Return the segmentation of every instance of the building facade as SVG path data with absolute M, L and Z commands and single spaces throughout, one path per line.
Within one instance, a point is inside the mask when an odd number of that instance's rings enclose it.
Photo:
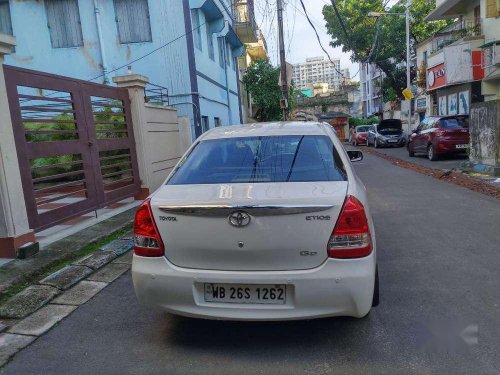
M 349 69 L 340 69 L 340 60 L 334 58 L 333 63 L 323 57 L 315 57 L 313 58 L 307 58 L 305 63 L 294 64 L 293 67 L 292 79 L 297 90 L 311 90 L 314 84 L 325 83 L 332 89 L 339 90 L 342 85 L 350 82 L 350 74 Z
M 236 59 L 243 53 L 243 46 L 234 29 L 234 11 L 230 0 L 49 0 L 41 1 L 37 0 L 15 1 L 0 0 L 0 32 L 14 35 L 18 41 L 15 52 L 6 58 L 5 64 L 102 83 L 112 84 L 112 77 L 132 72 L 147 76 L 152 83 L 168 90 L 169 104 L 177 109 L 179 114 L 190 118 L 194 137 L 215 126 L 241 123 L 238 71 Z
M 254 118 L 256 109 L 253 104 L 251 96 L 246 89 L 242 79 L 248 67 L 253 63 L 259 60 L 265 60 L 268 58 L 266 41 L 261 31 L 258 27 L 255 21 L 255 13 L 253 0 L 234 0 L 235 29 L 238 36 L 245 46 L 245 50 L 242 56 L 238 57 L 238 64 L 239 70 L 242 117 L 244 123 L 255 122 Z
M 441 19 L 453 19 L 453 23 L 441 30 L 432 37 L 417 46 L 417 63 L 421 69 L 426 69 L 426 78 L 425 82 L 427 94 L 426 113 L 440 115 L 469 114 L 472 104 L 500 99 L 500 3 L 495 0 L 474 0 L 470 1 L 448 0 L 437 0 L 436 9 L 427 16 L 426 20 L 431 21 Z
M 364 117 L 369 117 L 377 114 L 383 112 L 382 82 L 385 76 L 381 69 L 376 64 L 366 63 L 360 63 L 360 85 L 362 113 Z

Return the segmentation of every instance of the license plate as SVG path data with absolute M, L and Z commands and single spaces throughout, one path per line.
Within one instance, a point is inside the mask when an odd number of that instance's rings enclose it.
M 271 304 L 282 305 L 286 303 L 286 285 L 280 285 L 230 284 L 222 284 L 204 283 L 204 296 L 205 302 L 231 303 L 246 304 Z
M 458 149 L 463 149 L 468 148 L 469 145 L 467 144 L 457 144 L 456 147 Z
M 396 140 L 388 140 L 389 143 L 395 143 L 399 141 Z

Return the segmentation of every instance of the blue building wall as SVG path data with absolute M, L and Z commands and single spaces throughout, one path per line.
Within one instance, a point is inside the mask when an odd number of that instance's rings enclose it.
M 227 29 L 232 25 L 231 8 L 228 0 L 148 0 L 152 38 L 151 42 L 121 44 L 119 39 L 113 0 L 98 0 L 102 30 L 103 46 L 110 83 L 113 76 L 127 74 L 127 65 L 131 65 L 133 73 L 141 74 L 149 77 L 151 83 L 167 87 L 171 96 L 170 103 L 178 109 L 179 115 L 189 115 L 194 130 L 192 134 L 200 134 L 199 129 L 194 123 L 200 121 L 200 116 L 209 116 L 210 127 L 214 127 L 214 117 L 220 118 L 222 125 L 240 123 L 237 68 L 227 67 L 227 82 L 225 68 L 221 68 L 218 61 L 217 38 L 219 34 L 213 33 L 215 62 L 209 58 L 207 47 L 207 30 L 205 26 L 200 27 L 202 46 L 202 51 L 193 46 L 191 18 L 190 9 L 202 6 L 199 11 L 201 24 L 206 21 L 204 10 L 208 5 L 217 7 L 223 18 L 216 22 Z M 52 48 L 44 1 L 37 0 L 11 1 L 10 5 L 13 33 L 17 40 L 16 52 L 6 57 L 6 64 L 102 83 L 102 63 L 93 0 L 78 0 L 83 40 L 83 47 L 61 48 Z M 232 55 L 238 54 L 241 49 L 232 37 Z M 157 49 L 159 50 L 135 62 L 133 61 Z M 222 37 L 226 43 L 231 39 L 227 35 Z M 229 87 L 229 104 L 228 97 L 227 87 Z

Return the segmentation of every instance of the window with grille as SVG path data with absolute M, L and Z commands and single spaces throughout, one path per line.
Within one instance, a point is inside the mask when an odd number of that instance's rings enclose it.
M 83 40 L 78 2 L 77 0 L 47 0 L 45 3 L 47 19 L 51 42 L 53 48 L 63 48 L 83 46 Z
M 202 116 L 202 132 L 206 132 L 206 131 L 210 130 L 209 119 L 209 117 L 207 116 Z
M 224 40 L 223 38 L 219 38 L 217 39 L 218 43 L 218 48 L 219 60 L 219 64 L 223 69 L 224 67 L 224 48 L 225 48 L 224 44 Z
M 231 66 L 232 56 L 232 52 L 231 47 L 229 43 L 227 43 L 226 45 L 227 47 L 226 64 L 229 68 Z
M 486 16 L 487 18 L 500 17 L 500 0 L 486 0 Z
M 213 35 L 210 29 L 210 27 L 208 23 L 206 25 L 207 42 L 207 46 L 209 57 L 211 60 L 215 60 L 214 54 L 214 50 Z
M 192 9 L 191 12 L 192 23 L 192 27 L 193 31 L 192 30 L 193 40 L 195 45 L 200 51 L 202 50 L 201 31 L 200 23 L 199 10 L 197 9 Z
M 0 33 L 11 35 L 13 34 L 12 27 L 10 11 L 9 5 L 9 1 L 7 0 L 0 0 Z
M 120 43 L 125 44 L 130 43 L 151 42 L 152 38 L 149 9 L 147 0 L 114 0 L 116 20 Z

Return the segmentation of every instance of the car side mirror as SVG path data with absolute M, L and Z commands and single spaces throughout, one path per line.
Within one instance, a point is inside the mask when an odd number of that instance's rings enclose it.
M 348 150 L 347 153 L 351 162 L 358 162 L 363 160 L 363 154 L 361 151 L 355 150 Z
M 416 129 L 415 128 L 412 132 L 412 134 L 418 134 L 418 130 Z

